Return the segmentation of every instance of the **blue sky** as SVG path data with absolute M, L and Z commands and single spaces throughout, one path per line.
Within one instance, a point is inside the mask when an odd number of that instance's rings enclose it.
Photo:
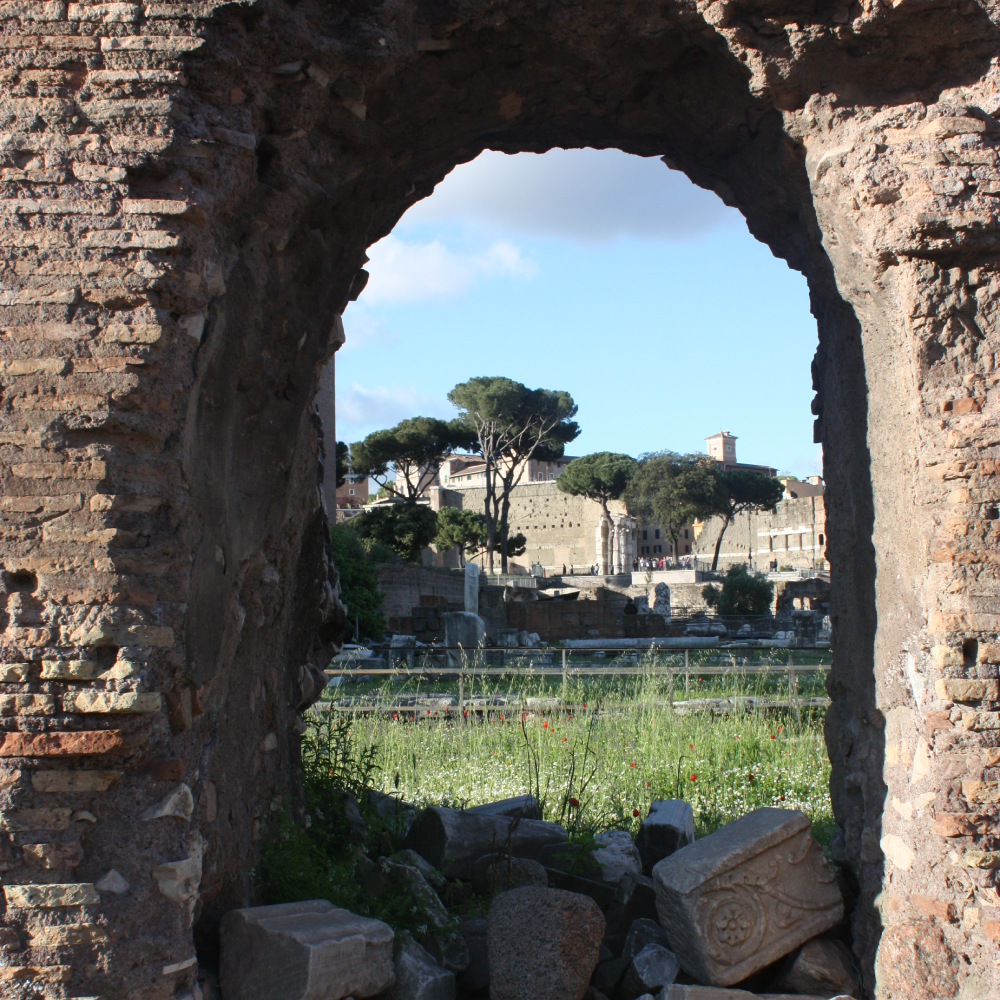
M 430 197 L 412 208 L 387 238 L 370 248 L 369 287 L 343 316 L 348 340 L 337 356 L 337 438 L 350 442 L 414 414 L 454 416 L 446 394 L 456 383 L 478 375 L 503 375 L 536 387 L 567 390 L 577 402 L 582 435 L 567 449 L 571 455 L 606 450 L 638 454 L 651 450 L 704 451 L 704 436 L 725 428 L 738 436 L 738 460 L 768 464 L 804 476 L 821 472 L 821 452 L 812 442 L 810 364 L 817 340 L 805 279 L 752 238 L 741 216 L 657 160 L 589 149 L 509 156 L 491 151 L 452 172 Z

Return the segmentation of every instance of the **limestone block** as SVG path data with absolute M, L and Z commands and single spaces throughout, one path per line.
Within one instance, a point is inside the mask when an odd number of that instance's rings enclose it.
M 40 676 L 42 680 L 80 680 L 93 679 L 101 673 L 101 666 L 97 661 L 87 660 L 43 660 L 41 666 L 41 672 Z
M 12 965 L 0 967 L 0 982 L 29 983 L 53 983 L 68 982 L 72 975 L 72 967 L 67 965 L 39 966 L 23 966 Z
M 646 919 L 638 919 L 633 922 L 628 933 L 622 953 L 622 957 L 627 961 L 631 961 L 646 947 L 651 944 L 657 944 L 669 949 L 669 940 L 664 930 L 654 920 Z
M 0 812 L 0 830 L 8 832 L 29 832 L 39 830 L 65 830 L 69 824 L 72 810 L 68 808 L 41 808 L 12 810 Z
M 1000 695 L 998 691 L 999 682 L 995 679 L 988 679 L 984 680 L 974 679 L 969 680 L 965 679 L 945 678 L 936 680 L 935 685 L 937 696 L 943 700 L 950 700 L 958 702 L 975 702 L 985 700 L 996 701 Z
M 36 771 L 31 774 L 32 786 L 36 792 L 49 793 L 103 792 L 120 779 L 123 772 L 111 770 L 84 770 L 70 771 Z
M 105 927 L 92 923 L 75 923 L 52 926 L 37 926 L 28 928 L 29 946 L 33 948 L 50 948 L 83 946 L 110 943 L 111 935 Z
M 621 1000 L 634 1000 L 644 994 L 657 992 L 665 986 L 671 985 L 680 970 L 678 960 L 672 951 L 660 944 L 652 943 L 647 945 L 634 957 L 625 974 L 616 996 Z
M 837 994 L 861 997 L 861 982 L 850 950 L 841 941 L 818 938 L 806 943 L 797 953 L 790 955 L 778 977 L 771 985 L 772 990 L 823 996 Z
M 161 800 L 148 808 L 140 816 L 140 820 L 146 822 L 167 817 L 177 817 L 186 821 L 190 821 L 194 808 L 194 802 L 191 789 L 187 784 L 181 783 Z
M 129 884 L 117 870 L 111 869 L 99 880 L 95 884 L 95 888 L 100 892 L 109 892 L 113 894 L 122 894 L 128 890 Z
M 511 854 L 516 857 L 537 858 L 544 845 L 566 841 L 566 831 L 557 824 L 536 820 L 513 820 L 506 817 L 484 815 L 438 807 L 431 807 L 424 810 L 413 823 L 404 843 L 405 847 L 413 849 L 449 878 L 471 879 L 474 863 L 486 854 L 500 851 L 509 837 Z
M 631 835 L 627 831 L 615 830 L 600 833 L 594 838 L 601 848 L 591 852 L 591 856 L 600 866 L 600 877 L 605 883 L 616 885 L 625 874 L 642 875 L 642 861 Z
M 328 1000 L 352 995 L 358 998 L 375 996 L 394 985 L 393 954 L 393 932 L 389 926 L 377 920 L 358 916 L 321 899 L 303 902 L 234 910 L 226 914 L 221 923 L 221 983 L 223 995 L 248 1000 Z
M 454 973 L 444 969 L 434 961 L 434 957 L 405 931 L 397 937 L 393 947 L 395 983 L 389 995 L 389 1000 L 456 1000 L 456 982 Z
M 160 711 L 162 702 L 160 693 L 113 692 L 107 691 L 84 690 L 69 692 L 63 696 L 63 710 L 68 713 L 76 712 L 110 714 L 119 713 L 142 714 Z
M 754 811 L 660 861 L 653 868 L 658 914 L 684 970 L 697 980 L 719 986 L 731 986 L 787 954 L 811 938 L 834 926 L 843 916 L 844 905 L 834 875 L 812 834 L 810 820 L 798 811 L 764 808 Z
M 756 994 L 738 989 L 728 989 L 709 986 L 674 984 L 660 993 L 658 1000 L 826 1000 L 822 997 L 797 994 Z M 848 996 L 834 996 L 829 1000 L 853 1000 Z
M 479 611 L 480 567 L 474 562 L 467 562 L 464 569 L 464 611 L 478 615 Z
M 986 731 L 1000 729 L 1000 712 L 963 712 L 962 717 L 962 725 L 967 730 Z
M 57 703 L 54 696 L 41 694 L 6 694 L 0 696 L 0 716 L 24 715 L 28 716 L 39 715 L 49 715 L 55 712 Z
M 466 650 L 473 650 L 484 643 L 486 631 L 484 620 L 477 614 L 463 611 L 461 612 L 446 612 L 441 615 L 441 619 L 444 626 L 446 646 L 460 646 Z
M 100 39 L 100 47 L 102 51 L 153 51 L 178 56 L 195 50 L 205 43 L 203 38 L 192 36 L 147 35 L 143 36 L 126 36 L 104 37 Z
M 466 812 L 478 815 L 488 815 L 514 817 L 519 815 L 528 819 L 538 819 L 538 807 L 534 796 L 530 794 L 525 794 L 469 808 Z
M 22 909 L 35 908 L 52 908 L 85 905 L 95 905 L 100 903 L 100 897 L 92 883 L 70 883 L 69 884 L 25 885 L 4 885 L 4 892 L 8 906 Z
M 27 680 L 30 665 L 27 663 L 5 663 L 0 665 L 0 682 L 5 683 L 20 683 Z
M 597 964 L 605 922 L 598 906 L 588 897 L 556 889 L 523 887 L 499 895 L 492 902 L 488 916 L 488 945 L 491 1000 L 581 1000 Z
M 28 868 L 44 870 L 53 870 L 76 867 L 84 860 L 84 853 L 81 844 L 77 842 L 68 844 L 40 843 L 22 846 L 22 859 Z
M 635 844 L 642 859 L 643 873 L 649 875 L 654 865 L 680 848 L 694 842 L 693 810 L 688 803 L 680 799 L 656 799 L 651 803 L 648 816 L 643 820 L 635 839 Z

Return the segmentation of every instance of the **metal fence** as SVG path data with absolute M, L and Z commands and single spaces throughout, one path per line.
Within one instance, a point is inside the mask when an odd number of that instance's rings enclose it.
M 764 651 L 760 646 L 692 647 L 655 650 L 655 660 L 644 664 L 637 661 L 643 651 L 607 647 L 586 649 L 487 647 L 472 648 L 435 646 L 422 649 L 390 648 L 390 660 L 341 654 L 325 672 L 332 678 L 341 677 L 341 682 L 368 677 L 457 677 L 458 693 L 456 705 L 438 704 L 433 713 L 438 716 L 456 712 L 461 721 L 466 715 L 465 684 L 485 677 L 523 675 L 535 679 L 546 678 L 561 679 L 562 703 L 566 702 L 569 679 L 583 677 L 667 676 L 672 706 L 674 687 L 683 676 L 685 700 L 690 699 L 691 675 L 777 675 L 787 682 L 788 701 L 767 702 L 767 707 L 789 707 L 798 714 L 801 708 L 829 704 L 826 698 L 800 699 L 798 679 L 803 674 L 827 674 L 831 668 L 829 648 L 795 648 L 771 647 L 776 653 L 788 654 L 779 662 L 736 657 L 739 651 L 758 656 Z M 359 705 L 329 705 L 332 711 L 413 711 L 413 706 Z M 616 660 L 606 665 L 580 664 L 579 659 L 593 660 L 594 654 L 615 655 Z M 705 658 L 725 659 L 729 662 L 712 662 Z M 693 664 L 691 653 L 698 655 Z M 559 664 L 552 659 L 558 653 Z

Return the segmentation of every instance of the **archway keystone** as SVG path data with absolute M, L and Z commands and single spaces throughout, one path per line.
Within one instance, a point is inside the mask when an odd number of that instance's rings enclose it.
M 313 635 L 335 642 L 342 622 L 319 484 L 323 437 L 311 407 L 320 369 L 340 341 L 339 313 L 363 287 L 364 252 L 455 165 L 490 147 L 510 152 L 585 145 L 659 156 L 742 211 L 753 233 L 808 278 L 820 339 L 813 370 L 817 440 L 824 444 L 835 647 L 828 732 L 841 859 L 859 885 L 852 926 L 870 994 L 884 1000 L 997 994 L 1000 903 L 988 852 L 996 846 L 1000 626 L 997 604 L 1000 215 L 997 12 L 994 4 L 868 0 L 806 9 L 789 3 L 505 0 L 437 3 L 185 2 L 96 4 L 16 0 L 2 5 L 0 389 L 2 656 L 0 706 L 0 857 L 5 885 L 58 883 L 64 905 L 24 908 L 8 897 L 0 931 L 5 963 L 35 970 L 42 993 L 142 1000 L 181 997 L 195 973 L 195 949 L 225 910 L 247 902 L 255 837 L 272 804 L 296 805 L 295 759 Z M 3 988 L 24 997 L 35 988 L 20 980 Z

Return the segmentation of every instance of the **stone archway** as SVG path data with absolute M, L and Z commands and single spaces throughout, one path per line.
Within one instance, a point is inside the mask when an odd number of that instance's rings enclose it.
M 378 4 L 352 3 L 12 3 L 4 6 L 2 357 L 3 800 L 4 957 L 41 981 L 68 975 L 67 994 L 150 1000 L 184 995 L 196 963 L 192 931 L 246 900 L 256 834 L 271 805 L 294 803 L 299 705 L 310 696 L 313 635 L 335 642 L 342 624 L 318 484 L 322 437 L 311 407 L 319 369 L 343 337 L 338 315 L 363 286 L 364 251 L 453 167 L 487 147 L 510 151 L 589 145 L 663 157 L 743 212 L 753 233 L 808 278 L 821 341 L 813 367 L 817 440 L 824 442 L 836 650 L 828 733 L 843 860 L 860 885 L 852 923 L 869 990 L 881 999 L 990 995 L 1000 987 L 992 956 L 1000 927 L 992 872 L 965 851 L 996 847 L 997 745 L 996 486 L 996 302 L 1000 302 L 997 25 L 993 6 L 864 0 L 811 10 L 787 4 L 517 0 Z M 53 884 L 34 897 L 11 886 Z

